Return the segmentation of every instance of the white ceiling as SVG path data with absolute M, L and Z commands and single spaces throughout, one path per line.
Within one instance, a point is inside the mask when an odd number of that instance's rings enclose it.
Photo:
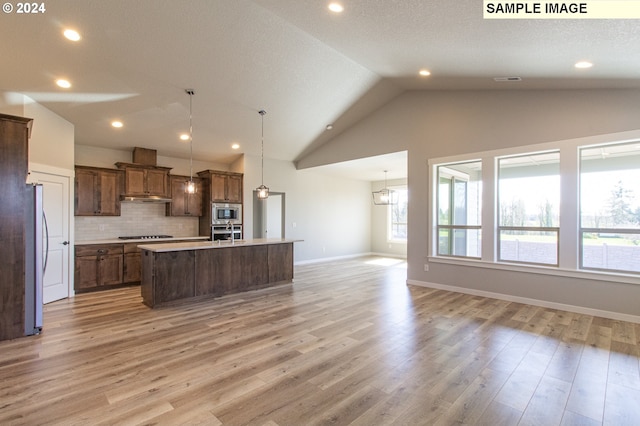
M 24 93 L 76 125 L 76 143 L 130 150 L 134 145 L 157 149 L 159 155 L 188 158 L 189 148 L 177 136 L 188 129 L 189 98 L 184 89 L 195 88 L 193 100 L 194 158 L 228 164 L 242 153 L 260 155 L 260 109 L 265 109 L 265 157 L 295 161 L 406 90 L 584 88 L 640 88 L 640 26 L 636 20 L 483 20 L 480 0 L 443 1 L 439 0 L 344 0 L 345 11 L 340 16 L 327 11 L 327 2 L 315 0 L 112 0 L 106 1 L 60 0 L 45 3 L 47 12 L 33 15 L 2 14 L 0 91 Z M 72 27 L 82 33 L 82 40 L 73 44 L 62 37 L 63 28 Z M 492 77 L 519 76 L 524 80 L 518 83 L 495 83 Z M 54 85 L 55 78 L 67 77 L 74 86 L 66 91 Z M 577 71 L 572 65 L 579 60 L 593 60 L 595 67 Z M 417 71 L 424 66 L 433 72 L 429 78 L 417 77 Z M 110 120 L 118 118 L 126 124 L 122 129 L 111 129 Z M 234 141 L 242 146 L 237 152 L 229 147 Z M 329 122 L 335 125 L 330 133 L 324 129 Z M 0 104 L 12 102 L 7 94 Z

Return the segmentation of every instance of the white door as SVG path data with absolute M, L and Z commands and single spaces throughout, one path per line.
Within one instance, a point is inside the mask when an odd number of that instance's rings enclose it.
M 69 297 L 69 280 L 70 232 L 69 228 L 70 218 L 69 203 L 71 177 L 35 171 L 31 171 L 29 182 L 43 184 L 43 204 L 48 232 L 48 239 L 45 243 L 45 249 L 48 244 L 48 253 L 45 273 L 43 279 L 43 302 L 47 303 Z

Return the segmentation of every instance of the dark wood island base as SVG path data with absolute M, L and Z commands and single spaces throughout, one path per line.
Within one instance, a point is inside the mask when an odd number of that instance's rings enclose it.
M 219 245 L 214 242 L 174 243 L 142 246 L 142 269 L 141 292 L 143 303 L 151 308 L 188 301 L 222 296 L 292 282 L 293 278 L 293 240 L 267 239 L 249 240 L 234 244 L 228 243 Z

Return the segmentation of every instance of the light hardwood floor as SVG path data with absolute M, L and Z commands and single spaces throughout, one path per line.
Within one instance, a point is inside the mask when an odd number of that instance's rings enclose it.
M 499 425 L 640 425 L 640 325 L 468 295 L 406 285 L 405 263 L 386 265 L 382 258 L 365 258 L 295 267 L 295 284 L 174 307 L 152 310 L 142 305 L 138 287 L 83 295 L 46 305 L 44 334 L 0 343 L 0 424 L 54 425 L 146 424 L 269 425 L 433 425 L 468 424 Z

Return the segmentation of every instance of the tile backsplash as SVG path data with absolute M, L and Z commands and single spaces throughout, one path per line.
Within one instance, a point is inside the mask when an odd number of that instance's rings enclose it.
M 112 239 L 120 236 L 143 235 L 154 235 L 163 234 L 178 237 L 189 237 L 198 236 L 198 218 L 186 217 L 171 217 L 165 216 L 166 204 L 132 203 L 122 202 L 121 207 L 121 216 L 110 217 L 104 216 L 89 217 L 75 216 L 75 241 Z

